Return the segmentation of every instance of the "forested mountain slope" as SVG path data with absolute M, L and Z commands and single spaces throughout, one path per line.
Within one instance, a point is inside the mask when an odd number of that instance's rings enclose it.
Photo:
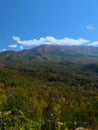
M 79 46 L 67 46 L 51 45 L 42 45 L 31 49 L 20 51 L 22 52 L 7 51 L 0 53 L 0 61 L 3 62 L 1 61 L 5 62 L 3 61 L 7 62 L 9 61 L 16 62 L 20 62 L 22 61 L 20 60 L 29 62 L 31 61 L 40 60 L 44 61 L 47 60 L 51 60 L 51 62 L 60 62 L 60 61 L 64 62 L 64 60 L 81 60 L 79 59 L 88 60 L 97 60 L 98 56 L 98 48 L 96 47 Z
M 22 72 L 31 76 L 35 78 L 42 79 L 49 81 L 54 81 L 63 82 L 66 84 L 73 85 L 92 86 L 97 87 L 98 81 L 98 60 L 97 56 L 98 52 L 98 48 L 93 47 L 71 46 L 67 46 L 49 45 L 42 45 L 31 49 L 20 51 L 22 52 L 7 51 L 0 53 L 0 64 L 1 68 L 4 67 L 12 70 L 16 70 L 20 72 Z
M 1 129 L 7 130 L 20 129 L 27 130 L 25 129 L 38 130 L 65 130 L 74 129 L 81 126 L 87 128 L 91 128 L 97 130 L 98 128 L 98 58 L 97 56 L 98 52 L 98 48 L 90 47 L 69 46 L 47 45 L 42 45 L 31 49 L 25 50 L 18 52 L 11 51 L 7 51 L 0 53 L 0 125 Z

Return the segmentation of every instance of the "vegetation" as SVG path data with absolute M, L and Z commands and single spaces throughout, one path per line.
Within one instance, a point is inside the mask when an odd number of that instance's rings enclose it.
M 81 126 L 85 128 L 90 128 L 93 130 L 98 130 L 98 61 L 96 57 L 97 53 L 95 55 L 93 51 L 93 57 L 88 56 L 92 50 L 90 48 L 88 52 L 83 49 L 78 54 L 79 47 L 68 48 L 56 46 L 41 46 L 30 50 L 26 50 L 22 52 L 9 52 L 11 51 L 1 53 L 0 56 L 1 61 L 0 64 L 0 130 L 67 130 L 74 129 Z M 94 51 L 97 48 L 93 48 Z M 69 48 L 71 49 L 69 53 Z M 85 55 L 84 57 L 83 52 Z

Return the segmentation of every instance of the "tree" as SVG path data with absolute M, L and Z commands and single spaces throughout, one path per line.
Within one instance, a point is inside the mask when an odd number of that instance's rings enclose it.
M 36 130 L 36 128 L 37 128 L 39 124 L 35 122 L 34 122 L 31 120 L 27 118 L 26 117 L 22 111 L 15 109 L 11 111 L 6 111 L 0 114 L 0 130 Z

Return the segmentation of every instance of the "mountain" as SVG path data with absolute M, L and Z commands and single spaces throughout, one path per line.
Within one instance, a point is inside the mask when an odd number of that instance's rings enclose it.
M 76 60 L 80 61 L 81 60 L 85 62 L 90 60 L 97 60 L 98 56 L 98 49 L 97 47 L 77 46 L 67 46 L 51 45 L 41 45 L 39 46 L 31 49 L 20 51 L 22 52 L 7 51 L 0 53 L 0 66 L 1 64 L 10 63 L 20 63 L 18 62 L 26 63 L 37 62 L 41 61 L 45 62 L 49 61 L 50 62 L 59 62 L 63 61 L 63 62 L 67 60 L 68 61 L 78 61 Z
M 86 127 L 90 126 L 95 130 L 94 126 L 98 126 L 98 116 L 96 116 L 98 113 L 98 55 L 98 48 L 91 47 L 73 46 L 44 45 L 42 45 L 31 49 L 25 50 L 18 52 L 11 51 L 7 51 L 0 53 L 0 123 L 3 129 L 7 128 L 8 129 L 12 129 L 14 128 L 21 129 L 16 126 L 22 127 L 19 125 L 24 123 L 25 120 L 26 127 L 22 129 L 30 129 L 30 127 L 37 129 L 44 130 L 48 130 L 50 125 L 54 127 L 49 128 L 52 130 L 57 129 L 55 126 L 58 126 L 58 121 L 61 122 L 61 129 L 65 129 L 65 127 L 75 129 L 75 121 L 77 123 L 76 127 L 81 126 Z M 8 127 L 4 126 L 8 124 Z
M 80 53 L 81 54 L 83 54 L 89 56 L 96 56 L 94 57 L 98 56 L 98 47 L 88 46 L 69 46 L 67 47 L 71 50 L 73 50 Z
M 37 47 L 36 47 L 30 50 L 26 50 L 28 51 L 24 50 L 24 51 L 20 53 L 24 54 L 22 53 L 26 54 L 24 53 L 28 54 L 39 55 L 53 55 L 51 56 L 55 55 L 66 56 L 76 55 L 77 53 L 73 50 L 70 51 L 70 49 L 66 47 L 57 45 L 42 45 Z
M 37 123 L 36 129 L 38 128 L 38 124 L 45 130 L 49 128 L 50 124 L 56 120 L 57 121 L 55 117 L 60 117 L 61 122 L 64 122 L 64 127 L 66 122 L 69 128 L 69 129 L 73 127 L 75 120 L 79 126 L 84 126 L 84 128 L 87 123 L 87 126 L 98 124 L 98 118 L 96 115 L 98 114 L 98 110 L 97 106 L 98 102 L 98 48 L 91 47 L 73 46 L 69 46 L 47 45 L 42 45 L 31 49 L 25 50 L 19 52 L 11 51 L 7 51 L 0 53 L 0 112 L 2 112 L 0 116 L 2 116 L 2 114 L 5 110 L 4 116 L 0 119 L 3 129 L 5 128 L 2 122 L 6 125 L 6 120 L 8 123 L 13 125 L 13 119 L 17 120 L 20 126 L 19 118 L 24 120 L 24 113 L 26 118 L 27 123 L 27 116 L 31 120 L 33 124 L 32 129 Z M 17 116 L 18 112 L 23 112 L 22 116 Z M 43 127 L 49 123 L 47 128 Z M 31 126 L 29 123 L 27 129 Z M 12 116 L 8 115 L 12 113 Z M 52 119 L 52 122 L 49 121 Z M 84 123 L 83 121 L 84 118 Z M 54 130 L 54 126 L 53 129 Z

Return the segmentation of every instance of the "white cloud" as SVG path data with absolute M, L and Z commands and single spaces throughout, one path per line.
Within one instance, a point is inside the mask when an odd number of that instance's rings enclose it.
M 14 40 L 19 44 L 23 46 L 27 46 L 38 45 L 43 45 L 43 44 L 47 45 L 51 44 L 66 45 L 70 45 L 68 46 L 75 45 L 82 45 L 87 44 L 91 41 L 82 38 L 76 39 L 74 39 L 66 37 L 62 39 L 57 39 L 51 36 L 50 36 L 43 38 L 43 37 L 39 39 L 25 40 L 20 40 L 20 38 L 16 36 L 11 37 L 14 39 L 12 40 Z
M 3 50 L 3 52 L 7 50 L 6 49 L 2 49 L 1 53 Z
M 20 40 L 20 38 L 16 36 L 12 36 L 12 39 L 18 41 Z
M 86 29 L 91 30 L 95 29 L 94 28 L 92 25 L 88 25 L 87 24 Z
M 89 44 L 89 45 L 93 46 L 97 46 L 98 48 L 98 41 L 95 41 Z
M 13 48 L 17 48 L 17 44 L 12 44 L 14 45 L 10 45 L 7 47 Z
M 42 37 L 39 39 L 26 40 L 22 40 L 18 37 L 14 36 L 12 37 L 14 41 L 15 40 L 18 44 L 20 44 L 19 48 L 22 50 L 24 47 L 25 46 L 31 46 L 35 45 L 33 46 L 42 45 L 56 44 L 59 45 L 67 45 L 69 46 L 74 45 L 78 45 L 76 46 L 80 45 L 93 46 L 98 46 L 98 41 L 92 41 L 92 42 L 89 40 L 81 38 L 75 39 L 67 37 L 66 37 L 62 39 L 57 39 L 51 36 L 43 37 Z M 17 47 L 17 44 L 13 45 L 9 45 L 9 46 L 15 48 L 13 47 Z
M 18 47 L 21 49 L 22 51 L 24 48 L 22 45 Z
M 89 42 L 90 41 L 82 38 L 76 39 L 74 39 L 65 37 L 64 39 L 58 40 L 61 44 L 66 45 L 83 45 Z

